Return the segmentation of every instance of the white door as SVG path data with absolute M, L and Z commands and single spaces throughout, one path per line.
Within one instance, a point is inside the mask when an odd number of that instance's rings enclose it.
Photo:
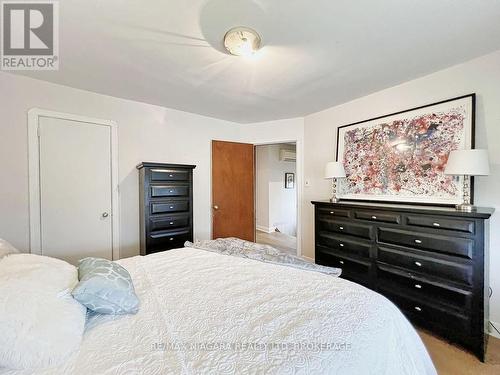
M 40 236 L 41 254 L 62 259 L 74 264 L 80 259 L 90 256 L 112 259 L 113 249 L 112 220 L 112 184 L 111 127 L 98 124 L 48 117 L 39 117 L 39 178 L 40 200 Z

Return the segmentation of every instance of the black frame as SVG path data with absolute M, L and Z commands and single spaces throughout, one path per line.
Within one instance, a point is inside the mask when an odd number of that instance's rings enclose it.
M 472 102 L 471 125 L 471 149 L 475 149 L 475 128 L 476 106 L 476 94 L 474 93 L 456 97 L 437 102 L 416 107 L 368 119 L 340 126 L 337 128 L 336 141 L 336 161 L 339 161 L 339 145 L 340 129 L 387 117 L 404 113 L 429 107 L 446 103 L 457 100 L 468 98 L 470 97 Z M 417 205 L 432 206 L 454 206 L 449 204 L 423 203 L 392 201 L 376 201 L 382 203 L 389 203 Z M 474 177 L 471 175 L 470 182 L 470 192 L 471 204 L 474 204 Z M 372 202 L 370 200 L 354 199 L 341 199 L 345 201 Z
M 295 187 L 295 174 L 291 172 L 286 172 L 285 175 L 285 189 L 294 189 Z M 292 185 L 290 188 L 288 185 L 288 178 L 290 174 L 292 177 Z

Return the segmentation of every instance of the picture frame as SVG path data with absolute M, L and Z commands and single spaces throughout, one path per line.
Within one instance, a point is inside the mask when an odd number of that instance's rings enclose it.
M 445 205 L 454 205 L 462 203 L 464 190 L 463 176 L 451 176 L 443 174 L 450 151 L 457 149 L 473 149 L 475 140 L 475 94 L 470 94 L 341 126 L 337 130 L 337 148 L 336 160 L 343 162 L 347 177 L 339 181 L 338 197 L 343 200 L 376 201 L 398 203 Z M 468 193 L 473 197 L 473 178 Z
M 285 174 L 285 189 L 293 189 L 295 186 L 295 174 L 293 173 L 288 172 L 286 173 Z

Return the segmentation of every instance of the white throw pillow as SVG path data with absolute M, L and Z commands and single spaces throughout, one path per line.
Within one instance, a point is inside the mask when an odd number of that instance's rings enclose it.
M 12 245 L 8 242 L 0 238 L 0 259 L 7 255 L 12 254 L 16 254 L 20 252 Z
M 79 348 L 83 334 L 85 322 L 86 308 L 72 298 L 70 292 L 78 281 L 78 271 L 75 267 L 61 260 L 30 254 L 14 254 L 0 259 L 0 367 L 5 367 L 13 369 L 32 369 L 52 366 L 61 363 L 72 353 Z

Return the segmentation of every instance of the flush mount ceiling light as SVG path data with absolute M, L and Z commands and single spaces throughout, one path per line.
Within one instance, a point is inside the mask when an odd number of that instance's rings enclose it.
M 252 56 L 260 48 L 261 42 L 261 38 L 258 33 L 254 30 L 250 28 L 246 27 L 236 27 L 231 29 L 225 34 L 224 39 L 224 45 L 228 52 L 233 55 L 238 56 Z

